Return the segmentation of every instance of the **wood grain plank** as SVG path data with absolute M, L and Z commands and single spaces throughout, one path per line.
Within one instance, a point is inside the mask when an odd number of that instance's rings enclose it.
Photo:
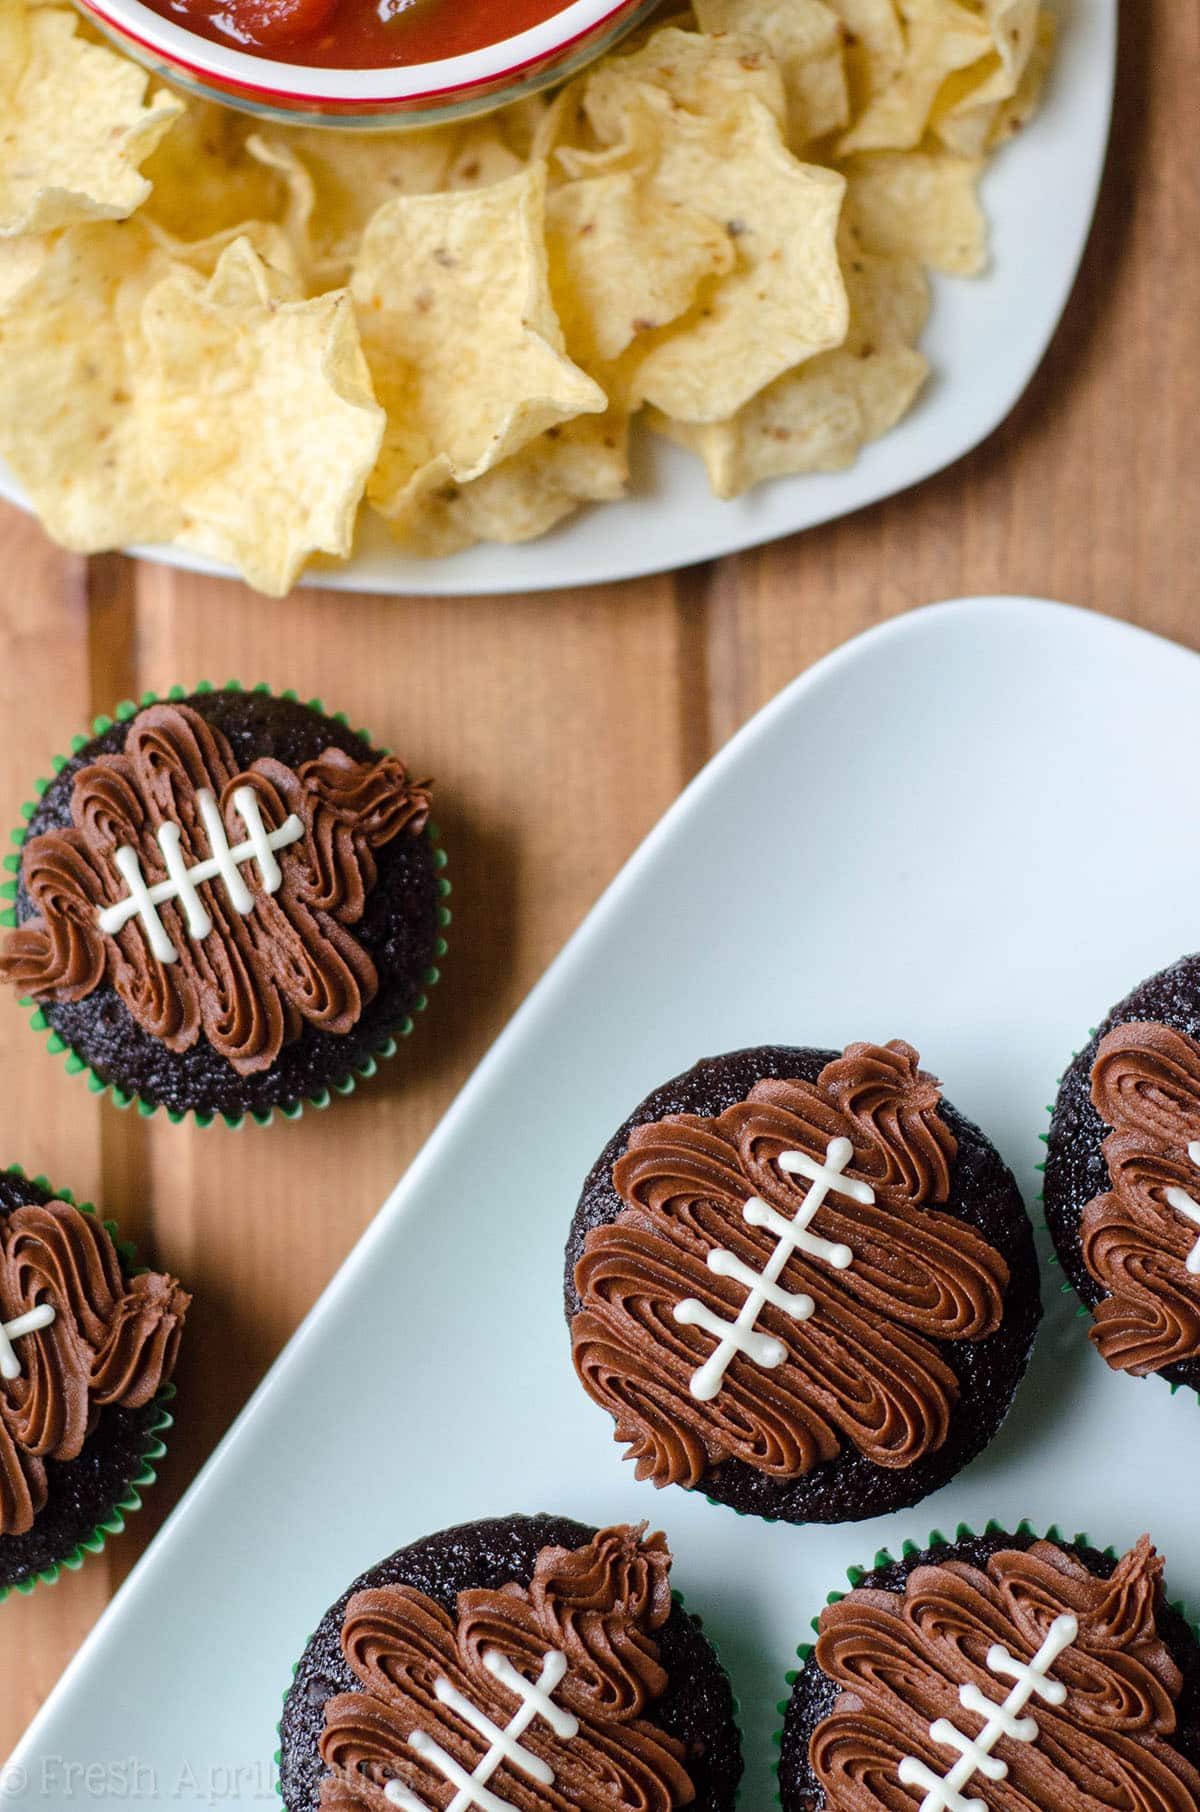
M 90 703 L 89 623 L 86 564 L 51 547 L 34 523 L 8 509 L 0 513 L 0 569 L 7 578 L 0 592 L 0 806 L 4 845 L 37 776 L 49 774 L 49 759 L 88 718 Z M 4 1105 L 3 1164 L 18 1162 L 31 1174 L 42 1173 L 81 1196 L 98 1198 L 102 1181 L 101 1105 L 27 1027 L 27 1014 L 6 1000 L 0 1020 L 0 1098 Z M 14 1596 L 3 1606 L 4 1640 L 0 1648 L 0 1749 L 6 1754 L 106 1601 L 112 1586 L 106 1555 L 53 1590 L 40 1588 L 28 1598 Z

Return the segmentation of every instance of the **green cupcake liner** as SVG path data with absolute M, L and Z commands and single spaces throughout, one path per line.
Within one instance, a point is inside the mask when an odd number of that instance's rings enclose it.
M 375 1076 L 380 1063 L 397 1054 L 400 1039 L 409 1037 L 415 1028 L 415 1016 L 426 1010 L 429 995 L 423 991 L 395 1034 L 387 1036 L 367 1058 L 348 1068 L 345 1074 L 315 1094 L 286 1105 L 234 1114 L 217 1114 L 198 1109 L 174 1110 L 130 1092 L 100 1076 L 75 1049 L 54 1031 L 33 997 L 18 997 L 18 1004 L 29 1010 L 31 1030 L 46 1034 L 46 1047 L 51 1053 L 62 1055 L 68 1073 L 83 1075 L 92 1094 L 108 1095 L 117 1109 L 133 1108 L 146 1119 L 161 1111 L 173 1125 L 189 1120 L 204 1128 L 219 1119 L 233 1131 L 250 1122 L 260 1126 L 271 1125 L 277 1113 L 283 1120 L 299 1120 L 306 1106 L 321 1111 L 336 1097 L 352 1095 L 359 1081 Z M 436 824 L 430 820 L 424 833 L 434 848 L 440 898 L 438 920 L 441 930 L 435 946 L 436 962 L 427 969 L 423 978 L 425 989 L 431 989 L 440 979 L 439 963 L 449 948 L 443 933 L 453 917 L 446 901 L 453 889 L 444 872 L 448 862 Z M 90 736 L 76 735 L 71 740 L 71 757 L 56 755 L 50 760 L 54 777 L 94 738 L 105 734 L 117 722 L 129 721 L 140 709 L 163 700 L 163 695 L 147 690 L 137 702 L 126 699 L 117 704 L 111 716 L 99 715 L 93 722 Z M 16 851 L 3 857 L 2 867 L 13 878 L 0 884 L 0 899 L 16 901 L 22 850 L 37 803 L 52 783 L 51 777 L 35 780 L 35 799 L 21 805 L 22 824 L 10 833 Z M 219 690 L 250 691 L 299 703 L 294 688 L 275 694 L 265 681 L 247 689 L 240 680 L 230 679 Z M 164 696 L 170 702 L 219 689 L 204 679 L 190 689 L 174 684 Z M 350 721 L 344 712 L 328 713 L 319 697 L 304 701 L 308 709 L 347 727 Z M 14 928 L 18 922 L 14 905 L 0 911 L 0 927 Z M 373 743 L 367 730 L 357 730 L 377 754 L 389 753 Z
M 940 1529 L 932 1529 L 923 1544 L 907 1539 L 902 1542 L 899 1555 L 886 1548 L 878 1550 L 869 1566 L 853 1565 L 847 1569 L 848 1590 L 854 1590 L 867 1574 L 890 1566 L 913 1555 L 960 1542 L 979 1539 L 979 1533 L 967 1522 L 958 1522 L 953 1538 L 948 1538 Z M 1088 1548 L 1095 1546 L 1086 1531 L 1066 1537 L 1056 1523 L 1040 1530 L 1028 1519 L 1022 1519 L 1013 1530 L 995 1519 L 989 1519 L 982 1532 L 983 1537 L 998 1535 L 1017 1536 Z M 816 1644 L 801 1642 L 795 1653 L 802 1667 L 787 1671 L 785 1679 L 790 1694 L 777 1702 L 777 1712 L 781 1719 L 786 1715 L 791 1691 L 812 1654 Z M 1168 1599 L 1164 1590 L 1164 1599 L 1168 1607 L 1182 1617 L 1199 1643 L 1200 1627 L 1183 1601 Z M 832 1590 L 826 1596 L 826 1606 L 840 1602 L 848 1596 L 848 1591 Z M 1119 1550 L 1111 1545 L 1100 1550 L 1105 1557 L 1115 1561 L 1120 1558 Z M 771 1739 L 777 1752 L 782 1747 L 783 1729 L 782 1723 Z M 820 1613 L 810 1620 L 814 1635 L 819 1632 Z M 781 1805 L 781 1794 L 777 1787 L 773 1803 Z M 777 1781 L 780 1763 L 777 1759 L 774 1767 Z
M 713 1508 L 733 1515 L 740 1519 L 771 1525 L 779 1523 L 782 1519 L 755 1511 L 748 1511 L 722 1501 L 704 1493 L 704 1501 Z M 790 1526 L 801 1528 L 809 1525 L 794 1524 Z
M 138 1470 L 106 1516 L 64 1556 L 22 1579 L 10 1584 L 0 1583 L 0 1605 L 13 1593 L 28 1597 L 38 1584 L 55 1585 L 63 1571 L 77 1572 L 89 1554 L 98 1554 L 104 1549 L 109 1538 L 124 1532 L 127 1517 L 142 1509 L 142 1493 L 157 1480 L 156 1466 L 168 1451 L 162 1437 L 174 1424 L 174 1417 L 167 1408 L 176 1396 L 176 1386 L 170 1382 L 163 1384 L 148 1407 Z M 141 1275 L 148 1267 L 138 1266 L 136 1244 L 120 1239 L 117 1223 L 106 1216 L 101 1222 L 112 1239 L 127 1276 Z M 97 1217 L 98 1211 L 91 1202 L 77 1201 L 70 1190 L 57 1188 L 42 1174 L 27 1180 L 86 1215 Z M 24 1180 L 28 1175 L 18 1163 L 5 1166 L 5 1174 Z
M 283 1800 L 281 1775 L 282 1771 L 282 1732 L 283 1712 L 299 1670 L 299 1661 L 292 1665 L 290 1679 L 281 1696 L 281 1710 L 276 1725 L 276 1735 L 278 1742 L 272 1756 L 274 1796 L 281 1806 L 285 1804 Z M 312 1640 L 311 1634 L 308 1641 Z

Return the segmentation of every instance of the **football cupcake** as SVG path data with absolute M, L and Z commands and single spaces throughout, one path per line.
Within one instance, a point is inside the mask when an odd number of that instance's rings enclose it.
M 281 1720 L 280 1789 L 287 1812 L 436 1812 L 476 1806 L 499 1812 L 610 1812 L 617 1807 L 653 1812 L 732 1812 L 743 1765 L 729 1684 L 708 1639 L 670 1591 L 671 1557 L 663 1537 L 625 1526 L 596 1531 L 560 1518 L 511 1516 L 459 1526 L 406 1547 L 355 1581 L 324 1617 L 299 1662 Z
M 994 1529 L 894 1559 L 882 1553 L 870 1573 L 852 1573 L 853 1589 L 822 1612 L 786 1709 L 779 1768 L 782 1812 L 1006 1812 L 1111 1812 L 1114 1807 L 1193 1812 L 1200 1801 L 1200 1646 L 1183 1616 L 1164 1601 L 1160 1560 L 1146 1538 L 1122 1557 L 1052 1535 L 1041 1541 L 1025 1528 L 1013 1537 Z
M 1041 1308 L 1032 1235 L 1014 1179 L 987 1138 L 948 1103 L 910 1045 L 899 1041 L 830 1051 L 765 1046 L 703 1061 L 644 1100 L 609 1142 L 586 1180 L 567 1244 L 566 1303 L 575 1367 L 584 1389 L 609 1412 L 640 1478 L 695 1489 L 740 1511 L 798 1523 L 853 1520 L 895 1511 L 943 1485 L 997 1434 L 1029 1358 Z
M 436 974 L 448 887 L 429 821 L 430 788 L 318 704 L 230 686 L 119 708 L 116 721 L 101 719 L 31 808 L 16 869 L 10 933 L 0 954 L 0 974 L 35 1005 L 34 1024 L 119 1102 L 182 1115 L 268 1118 L 351 1089 L 410 1027 Z
M 1091 1313 L 1090 1339 L 1112 1369 L 1141 1376 L 1156 1372 L 1171 1383 L 1200 1389 L 1200 956 L 1188 956 L 1143 983 L 1113 1009 L 1062 1077 L 1047 1143 L 1044 1199 L 1046 1219 L 1065 1273 Z
M 137 1268 L 133 1248 L 116 1243 L 115 1228 L 65 1191 L 55 1192 L 14 1168 L 0 1173 L 0 1596 L 56 1578 L 60 1567 L 74 1568 L 123 1527 L 125 1515 L 140 1506 L 139 1490 L 154 1480 L 153 1464 L 164 1452 L 161 1435 L 170 1424 L 171 1377 L 190 1299 L 171 1276 Z

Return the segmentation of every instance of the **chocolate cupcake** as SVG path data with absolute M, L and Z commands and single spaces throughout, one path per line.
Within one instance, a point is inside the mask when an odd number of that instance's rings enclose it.
M 110 1086 L 117 1104 L 238 1123 L 246 1113 L 261 1121 L 350 1091 L 409 1030 L 437 973 L 448 888 L 430 820 L 430 788 L 319 704 L 230 685 L 119 706 L 115 721 L 101 718 L 31 807 L 11 890 L 16 902 L 0 961 L 0 974 L 35 1005 L 33 1023 L 98 1090 Z
M 1062 1077 L 1047 1142 L 1044 1199 L 1046 1218 L 1063 1270 L 1091 1314 L 1090 1339 L 1112 1369 L 1140 1376 L 1157 1372 L 1173 1385 L 1200 1389 L 1200 956 L 1188 956 L 1144 982 L 1113 1009 Z
M 885 1552 L 819 1615 L 815 1649 L 805 1648 L 785 1714 L 779 1770 L 782 1812 L 959 1812 L 967 1805 L 981 1812 L 1110 1812 L 1116 1807 L 1192 1812 L 1200 1802 L 1200 1645 L 1183 1615 L 1164 1601 L 1161 1562 L 1146 1537 L 1123 1557 L 1051 1534 L 1038 1540 L 1025 1524 L 1015 1536 L 991 1526 L 982 1538 L 963 1531 L 953 1544 L 935 1535 L 926 1551 L 909 1550 L 899 1562 Z
M 646 1812 L 731 1812 L 743 1765 L 730 1686 L 711 1645 L 669 1587 L 671 1557 L 663 1537 L 625 1526 L 595 1531 L 573 1521 L 545 1516 L 511 1516 L 456 1527 L 402 1549 L 355 1581 L 322 1619 L 298 1664 L 280 1724 L 280 1791 L 288 1812 L 444 1812 L 450 1805 L 516 1812 L 606 1812 L 630 1806 Z
M 609 1411 L 642 1479 L 693 1488 L 740 1511 L 798 1523 L 854 1521 L 910 1505 L 947 1482 L 995 1436 L 1026 1366 L 1041 1312 L 1031 1230 L 1013 1177 L 983 1133 L 946 1102 L 911 1046 L 899 1041 L 830 1051 L 764 1046 L 704 1061 L 649 1096 L 614 1135 L 586 1179 L 567 1246 L 566 1307 L 576 1371 L 587 1393 Z
M 170 1381 L 190 1299 L 173 1277 L 137 1268 L 134 1249 L 116 1242 L 116 1227 L 65 1191 L 54 1193 L 44 1179 L 30 1180 L 16 1167 L 0 1173 L 0 1597 L 57 1578 L 60 1567 L 74 1568 L 124 1526 L 125 1516 L 140 1507 L 140 1490 L 154 1480 L 153 1464 L 165 1451 L 160 1435 L 172 1424 L 165 1406 L 174 1394 Z

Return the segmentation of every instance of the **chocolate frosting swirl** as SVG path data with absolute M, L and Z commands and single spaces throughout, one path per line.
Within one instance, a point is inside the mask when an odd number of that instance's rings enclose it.
M 0 1380 L 0 1535 L 22 1535 L 30 1529 L 47 1498 L 47 1463 L 76 1460 L 103 1407 L 143 1408 L 171 1376 L 190 1298 L 170 1275 L 149 1272 L 125 1279 L 110 1235 L 100 1220 L 62 1201 L 22 1205 L 0 1219 L 0 1322 L 7 1323 L 36 1307 L 49 1304 L 56 1316 L 47 1327 L 19 1336 L 13 1344 L 21 1369 L 17 1380 Z
M 239 774 L 227 739 L 190 706 L 158 704 L 136 715 L 121 753 L 102 755 L 75 775 L 71 801 L 72 827 L 34 837 L 22 852 L 22 877 L 37 914 L 10 933 L 0 959 L 0 975 L 38 999 L 77 1000 L 109 982 L 141 1028 L 176 1052 L 186 1050 L 202 1037 L 243 1076 L 267 1069 L 306 1023 L 335 1035 L 350 1032 L 379 985 L 372 960 L 347 929 L 361 918 L 376 877 L 374 851 L 403 833 L 418 834 L 429 820 L 429 785 L 410 782 L 404 765 L 394 757 L 359 763 L 334 747 L 294 771 L 268 756 Z M 246 784 L 256 791 L 267 831 L 277 829 L 293 812 L 305 826 L 302 838 L 277 852 L 283 885 L 268 895 L 254 861 L 241 867 L 254 904 L 246 916 L 235 911 L 220 880 L 199 883 L 197 891 L 214 924 L 206 938 L 192 938 L 179 900 L 166 901 L 157 910 L 180 960 L 164 964 L 154 955 L 138 918 L 110 937 L 98 927 L 98 912 L 127 897 L 128 888 L 113 859 L 119 847 L 133 848 L 150 887 L 168 875 L 157 833 L 164 824 L 179 827 L 181 855 L 189 868 L 210 854 L 196 795 L 205 788 L 217 799 L 231 845 L 246 834 L 232 796 Z
M 933 1740 L 930 1727 L 940 1718 L 976 1735 L 979 1716 L 963 1710 L 958 1689 L 972 1685 L 999 1704 L 1013 1682 L 987 1668 L 988 1650 L 999 1643 L 1018 1661 L 1031 1662 L 1056 1617 L 1067 1612 L 1078 1620 L 1078 1636 L 1053 1664 L 1050 1677 L 1068 1689 L 1059 1707 L 1037 1697 L 1029 1705 L 1038 1736 L 1026 1742 L 1002 1735 L 993 1752 L 1007 1773 L 995 1781 L 976 1771 L 963 1793 L 1001 1812 L 1193 1812 L 1200 1801 L 1200 1773 L 1172 1746 L 1181 1676 L 1155 1625 L 1161 1593 L 1161 1561 L 1144 1537 L 1106 1581 L 1091 1574 L 1079 1558 L 1046 1541 L 1022 1551 L 997 1551 L 983 1567 L 956 1561 L 919 1566 L 907 1578 L 904 1594 L 860 1587 L 821 1614 L 815 1658 L 820 1669 L 842 1689 L 829 1715 L 816 1726 L 809 1747 L 810 1764 L 824 1791 L 827 1812 L 911 1812 L 920 1790 L 901 1785 L 897 1772 L 904 1756 L 915 1757 L 939 1777 L 948 1773 L 959 1753 Z
M 679 1742 L 655 1726 L 647 1714 L 667 1685 L 655 1636 L 671 1615 L 670 1558 L 664 1539 L 627 1526 L 604 1530 L 582 1549 L 543 1549 L 529 1586 L 461 1592 L 454 1616 L 413 1587 L 393 1585 L 359 1591 L 347 1604 L 342 1633 L 342 1653 L 362 1689 L 329 1699 L 319 1753 L 330 1772 L 322 1780 L 319 1804 L 328 1812 L 387 1812 L 386 1786 L 393 1779 L 434 1812 L 444 1812 L 457 1789 L 408 1739 L 420 1730 L 470 1776 L 490 1749 L 489 1740 L 437 1697 L 437 1683 L 446 1681 L 503 1731 L 521 1702 L 485 1665 L 485 1656 L 496 1651 L 527 1679 L 536 1683 L 548 1652 L 564 1655 L 568 1669 L 552 1693 L 553 1703 L 578 1719 L 578 1733 L 564 1739 L 537 1717 L 519 1739 L 523 1749 L 550 1768 L 554 1780 L 546 1785 L 504 1760 L 488 1782 L 491 1792 L 519 1812 L 674 1812 L 696 1797 Z
M 938 1343 L 981 1340 L 1000 1327 L 1008 1269 L 1004 1259 L 972 1228 L 933 1206 L 949 1200 L 956 1141 L 939 1113 L 940 1091 L 911 1046 L 897 1040 L 885 1046 L 853 1044 L 811 1084 L 767 1079 L 714 1119 L 679 1114 L 635 1129 L 612 1177 L 626 1206 L 614 1222 L 590 1231 L 574 1276 L 583 1307 L 572 1322 L 573 1361 L 586 1390 L 616 1419 L 616 1438 L 628 1444 L 639 1478 L 694 1487 L 712 1467 L 734 1457 L 775 1478 L 797 1478 L 838 1454 L 846 1440 L 882 1467 L 905 1468 L 946 1441 L 959 1385 Z M 697 1401 L 690 1382 L 714 1348 L 714 1336 L 702 1327 L 678 1324 L 672 1311 L 688 1297 L 732 1322 L 746 1299 L 745 1286 L 708 1268 L 709 1252 L 722 1247 L 760 1274 L 775 1254 L 776 1234 L 747 1224 L 742 1208 L 754 1195 L 791 1221 L 808 1186 L 779 1169 L 780 1154 L 797 1150 L 823 1162 L 829 1141 L 842 1135 L 854 1149 L 844 1174 L 875 1190 L 869 1207 L 831 1194 L 817 1211 L 811 1232 L 850 1247 L 854 1261 L 843 1271 L 798 1250 L 788 1260 L 778 1284 L 813 1298 L 816 1312 L 801 1322 L 768 1301 L 755 1326 L 784 1345 L 784 1363 L 767 1370 L 738 1353 L 713 1401 Z
M 1200 1227 L 1168 1202 L 1167 1191 L 1176 1187 L 1200 1206 L 1200 1168 L 1189 1159 L 1188 1145 L 1200 1139 L 1200 1044 L 1186 1033 L 1155 1022 L 1133 1022 L 1115 1027 L 1100 1043 L 1091 1074 L 1092 1099 L 1098 1113 L 1113 1130 L 1102 1142 L 1111 1188 L 1087 1204 L 1080 1223 L 1081 1252 L 1087 1269 L 1109 1294 L 1094 1307 L 1090 1338 L 1112 1368 L 1142 1375 L 1200 1356 L 1200 1275 L 1188 1270 L 1188 1259 L 1200 1236 Z

